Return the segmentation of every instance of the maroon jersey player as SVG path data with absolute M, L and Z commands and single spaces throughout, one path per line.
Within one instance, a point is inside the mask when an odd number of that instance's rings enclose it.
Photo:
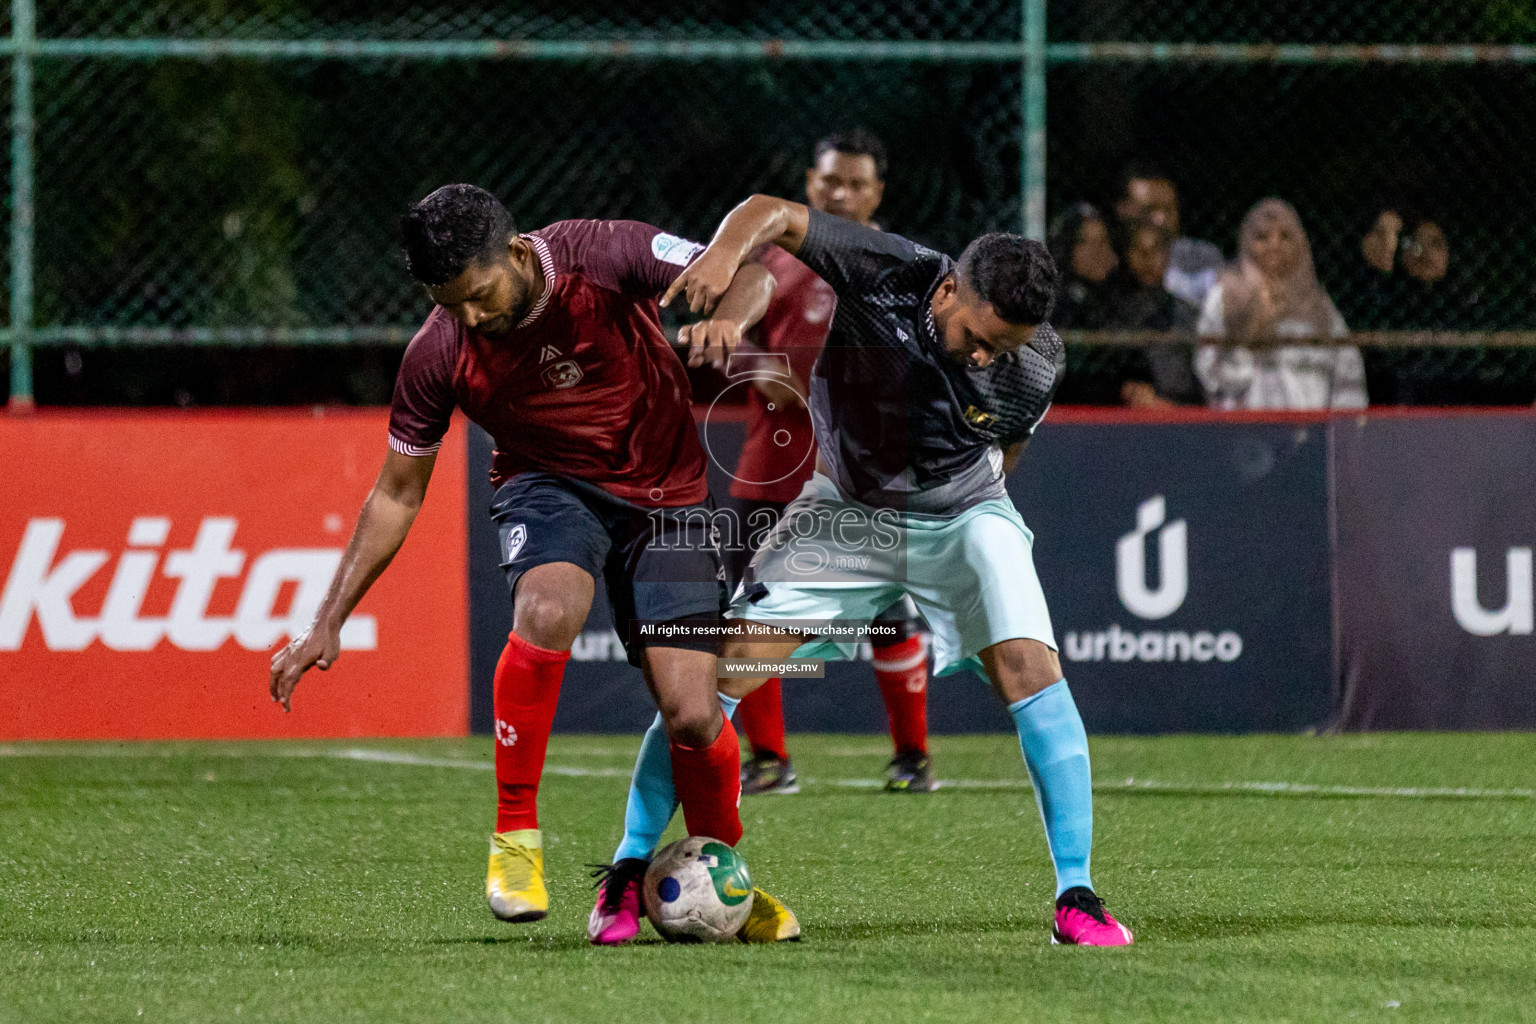
M 742 503 L 749 541 L 765 536 L 814 472 L 815 460 L 811 418 L 805 404 L 812 368 L 826 341 L 837 303 L 832 288 L 805 265 L 772 244 L 758 257 L 777 280 L 773 301 L 747 342 L 768 355 L 747 361 L 739 352 L 732 366 L 749 366 L 754 386 L 750 395 L 747 436 L 729 492 Z M 888 769 L 887 790 L 925 793 L 936 786 L 926 744 L 927 648 L 915 610 L 906 598 L 876 619 L 872 663 L 887 711 L 895 753 Z M 868 131 L 856 130 L 827 137 L 818 142 L 806 178 L 807 202 L 814 209 L 869 225 L 883 196 L 886 155 L 880 140 Z M 787 750 L 780 680 L 773 679 L 744 698 L 734 719 L 751 743 L 752 755 L 742 768 L 743 793 L 793 793 L 799 788 Z M 739 578 L 756 542 L 733 557 L 733 576 Z
M 644 224 L 626 221 L 566 221 L 521 234 L 498 199 L 473 185 L 448 185 L 410 207 L 402 224 L 408 268 L 437 304 L 407 349 L 397 378 L 385 462 L 313 626 L 273 657 L 271 696 L 288 708 L 294 688 L 311 665 L 326 669 L 339 657 L 339 627 L 402 543 L 423 499 L 439 446 L 455 407 L 488 431 L 497 445 L 492 472 L 502 563 L 513 597 L 513 629 L 494 676 L 498 810 L 486 888 L 492 911 L 503 920 L 536 920 L 548 911 L 536 795 L 563 669 L 591 605 L 596 578 L 604 577 L 619 632 L 662 710 L 678 793 L 689 831 L 735 843 L 739 837 L 736 734 L 717 701 L 713 645 L 689 640 L 639 641 L 628 628 L 631 621 L 717 618 L 723 600 L 719 555 L 696 512 L 709 500 L 684 366 L 663 337 L 656 300 L 702 247 Z M 746 265 L 705 320 L 682 329 L 691 364 L 721 363 L 769 303 L 773 282 L 761 265 Z

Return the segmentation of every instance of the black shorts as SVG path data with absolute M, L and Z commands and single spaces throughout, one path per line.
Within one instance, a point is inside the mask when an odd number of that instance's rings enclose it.
M 538 565 L 568 561 L 605 580 L 615 625 L 631 664 L 640 667 L 640 652 L 646 645 L 716 652 L 716 643 L 683 639 L 637 641 L 630 628 L 634 621 L 719 621 L 729 600 L 716 537 L 713 503 L 669 508 L 648 508 L 620 499 L 590 483 L 551 474 L 526 472 L 504 483 L 494 494 L 490 511 L 497 525 L 502 566 L 514 599 L 521 574 Z

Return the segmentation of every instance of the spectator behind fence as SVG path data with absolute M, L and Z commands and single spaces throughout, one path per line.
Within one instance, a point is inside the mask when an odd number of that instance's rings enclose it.
M 1134 221 L 1120 230 L 1121 269 L 1114 280 L 1108 327 L 1118 330 L 1172 332 L 1193 336 L 1200 313 L 1198 307 L 1170 293 L 1164 285 L 1174 238 L 1168 229 L 1150 221 Z M 1185 343 L 1150 345 L 1121 386 L 1121 401 L 1132 407 L 1146 407 L 1201 403 L 1204 397 L 1192 369 L 1192 345 Z
M 1499 319 L 1479 291 L 1452 262 L 1447 234 L 1438 221 L 1406 210 L 1383 208 L 1361 242 L 1361 262 L 1349 283 L 1348 304 L 1351 325 L 1360 330 L 1473 330 L 1498 328 Z
M 1345 344 L 1249 347 L 1250 343 L 1290 338 L 1345 339 L 1349 329 L 1315 274 L 1310 246 L 1296 211 L 1281 199 L 1268 198 L 1255 205 L 1241 222 L 1238 263 L 1222 273 L 1208 296 L 1198 326 L 1200 336 L 1225 339 L 1230 345 L 1203 345 L 1196 354 L 1195 369 L 1211 406 L 1228 409 L 1305 409 L 1335 407 L 1363 407 L 1367 404 L 1363 361 L 1357 348 Z
M 1049 230 L 1049 247 L 1060 274 L 1059 295 L 1050 321 L 1057 329 L 1098 330 L 1107 326 L 1110 312 L 1111 278 L 1119 262 L 1105 220 L 1097 208 L 1087 203 L 1075 203 L 1059 215 Z
M 1128 229 L 1132 223 L 1147 222 L 1167 230 L 1172 239 L 1164 283 L 1168 291 L 1198 308 L 1202 305 L 1225 263 L 1221 250 L 1211 242 L 1181 236 L 1181 213 L 1178 192 L 1173 180 L 1162 170 L 1146 164 L 1132 164 L 1122 173 L 1114 211 L 1122 227 Z

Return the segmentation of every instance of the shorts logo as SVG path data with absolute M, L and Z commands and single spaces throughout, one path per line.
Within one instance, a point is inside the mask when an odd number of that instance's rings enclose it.
M 582 370 L 576 362 L 571 360 L 566 360 L 547 367 L 543 372 L 541 376 L 547 386 L 556 389 L 570 388 L 580 382 L 583 376 Z
M 510 563 L 514 561 L 527 540 L 527 532 L 524 524 L 516 524 L 509 529 L 505 536 L 504 542 L 505 552 L 505 562 Z
M 704 249 L 703 245 L 666 233 L 659 233 L 651 239 L 651 250 L 655 258 L 663 262 L 679 266 L 686 266 L 693 256 Z
M 509 723 L 503 720 L 497 719 L 495 723 L 495 732 L 496 740 L 499 745 L 511 747 L 516 743 L 518 738 L 515 728 Z

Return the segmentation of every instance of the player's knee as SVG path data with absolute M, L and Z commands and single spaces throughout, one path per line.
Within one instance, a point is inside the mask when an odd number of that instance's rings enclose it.
M 717 700 L 712 699 L 708 701 L 695 701 L 662 708 L 663 722 L 670 740 L 681 745 L 693 748 L 703 748 L 713 743 L 719 734 L 723 725 L 723 717 Z
M 514 631 L 530 643 L 550 650 L 565 650 L 571 647 L 586 617 L 587 609 L 576 607 L 574 603 L 560 596 L 534 590 L 518 593 L 514 611 Z
M 1001 642 L 982 651 L 981 658 L 997 694 L 1006 703 L 1013 703 L 1034 695 L 1062 678 L 1059 660 L 1055 652 L 1038 641 L 1020 639 Z

